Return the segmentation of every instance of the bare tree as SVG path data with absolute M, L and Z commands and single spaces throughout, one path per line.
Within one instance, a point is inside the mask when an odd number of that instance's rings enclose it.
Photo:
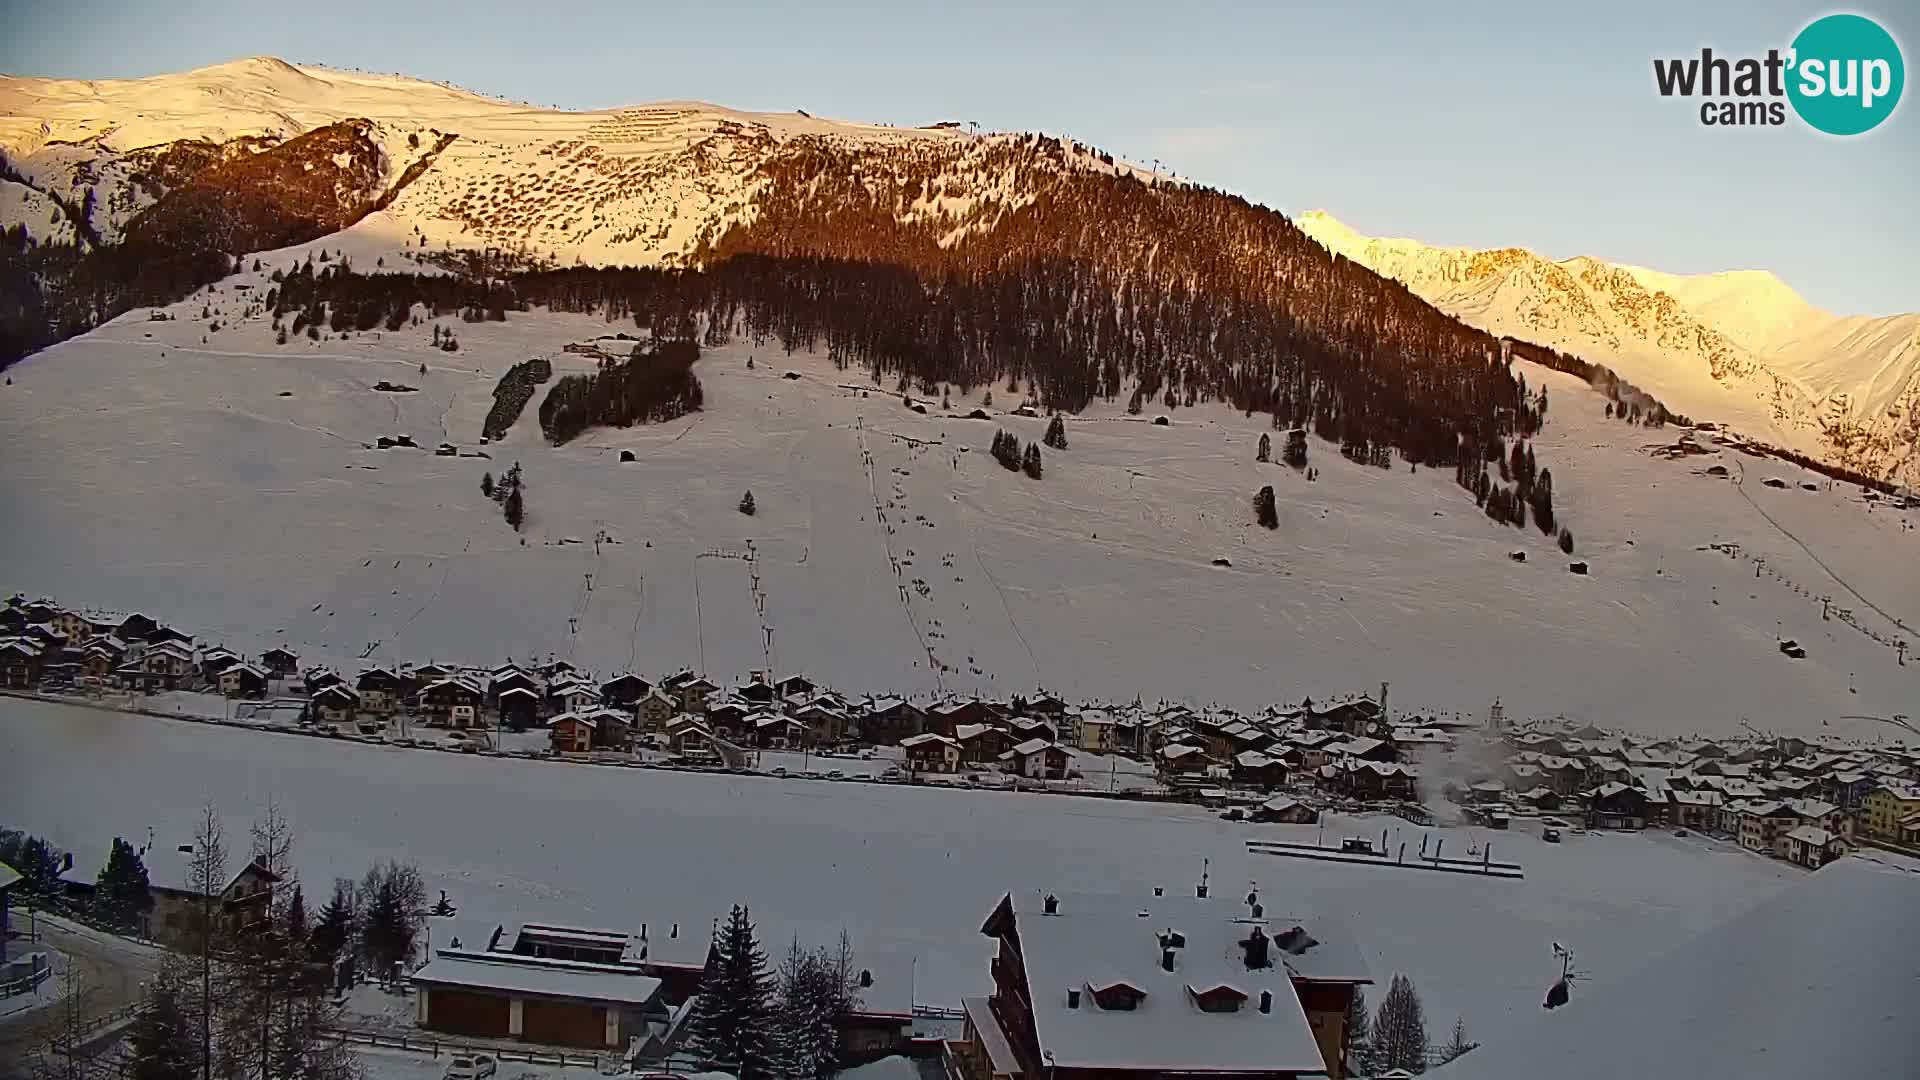
M 189 890 L 199 898 L 199 916 L 197 928 L 200 983 L 199 1020 L 203 1080 L 212 1080 L 213 1008 L 213 940 L 216 929 L 215 907 L 227 884 L 226 855 L 223 829 L 214 803 L 209 800 L 203 804 L 201 816 L 196 823 L 193 847 L 188 874 Z

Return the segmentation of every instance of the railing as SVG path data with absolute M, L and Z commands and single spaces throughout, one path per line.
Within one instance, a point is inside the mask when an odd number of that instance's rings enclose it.
M 52 964 L 48 963 L 31 970 L 27 975 L 4 982 L 0 982 L 0 998 L 4 998 L 32 992 L 52 974 Z
M 437 1059 L 441 1054 L 484 1054 L 502 1062 L 524 1062 L 530 1064 L 588 1068 L 599 1071 L 602 1060 L 601 1056 L 529 1049 L 502 1048 L 486 1045 L 442 1042 L 436 1039 L 425 1039 L 403 1035 L 388 1035 L 375 1032 L 335 1028 L 325 1032 L 343 1044 L 353 1044 L 426 1053 Z

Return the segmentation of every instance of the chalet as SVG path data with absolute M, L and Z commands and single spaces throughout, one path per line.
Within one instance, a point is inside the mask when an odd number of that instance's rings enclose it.
M 1845 855 L 1848 843 L 1838 834 L 1815 825 L 1801 825 L 1789 830 L 1778 839 L 1777 853 L 1785 860 L 1810 869 L 1817 869 Z
M 202 651 L 200 655 L 200 669 L 202 678 L 209 682 L 215 682 L 219 674 L 231 665 L 241 662 L 241 657 L 228 648 L 215 646 Z
M 555 753 L 585 753 L 595 748 L 599 734 L 600 718 L 595 715 L 572 712 L 565 712 L 546 720 L 551 748 Z
M 501 695 L 511 690 L 524 690 L 538 695 L 543 689 L 543 683 L 531 674 L 512 666 L 507 666 L 490 673 L 487 685 L 486 697 L 497 702 Z
M 767 674 L 763 671 L 750 672 L 748 682 L 736 689 L 735 696 L 753 706 L 765 707 L 771 705 L 779 696 L 776 689 L 768 680 Z
M 1032 715 L 1058 723 L 1064 718 L 1067 705 L 1062 699 L 1047 693 L 1043 693 L 1025 701 L 1025 711 Z
M 1405 757 L 1427 748 L 1442 750 L 1451 749 L 1455 742 L 1454 737 L 1442 728 L 1435 726 L 1395 726 L 1389 733 L 1389 739 L 1399 751 L 1399 757 Z
M 363 671 L 356 677 L 353 688 L 359 699 L 361 709 L 379 716 L 390 716 L 399 706 L 404 693 L 404 683 L 400 676 L 385 667 L 375 667 Z
M 302 684 L 306 692 L 311 695 L 330 685 L 341 684 L 344 680 L 335 672 L 327 668 L 315 666 L 302 674 Z
M 634 706 L 640 727 L 645 731 L 654 732 L 664 730 L 667 724 L 679 711 L 679 701 L 658 687 L 654 687 L 637 701 Z
M 990 723 L 958 724 L 953 737 L 961 748 L 961 759 L 964 764 L 978 766 L 996 765 L 1002 755 L 1012 748 L 1015 741 L 1006 729 Z
M 1380 704 L 1366 698 L 1361 698 L 1354 701 L 1341 703 L 1323 711 L 1311 711 L 1308 718 L 1309 726 L 1325 730 L 1339 731 L 1349 735 L 1363 735 L 1383 716 Z
M 190 684 L 199 675 L 193 653 L 189 647 L 173 641 L 167 641 L 147 648 L 138 659 L 122 666 L 117 672 L 124 685 L 147 693 L 179 689 Z
M 550 707 L 563 711 L 583 711 L 599 707 L 601 703 L 599 689 L 584 681 L 564 680 L 550 686 L 545 697 Z
M 670 750 L 681 755 L 710 751 L 713 734 L 704 722 L 694 717 L 683 715 L 667 724 L 666 736 Z
M 774 711 L 763 711 L 749 714 L 745 722 L 745 731 L 750 736 L 753 746 L 765 749 L 798 749 L 808 745 L 809 729 L 804 723 Z
M 1058 729 L 1053 721 L 1036 716 L 1014 715 L 1005 720 L 1005 726 L 1010 730 L 1016 741 L 1039 739 L 1047 741 L 1056 741 L 1058 737 Z
M 1188 743 L 1175 742 L 1163 746 L 1158 753 L 1161 769 L 1169 774 L 1184 775 L 1203 773 L 1212 762 L 1202 747 Z
M 123 640 L 131 642 L 137 640 L 144 641 L 160 627 L 156 621 L 140 613 L 136 612 L 125 617 L 115 628 L 115 634 Z
M 878 745 L 891 743 L 896 744 L 906 737 L 924 732 L 926 718 L 924 712 L 908 701 L 895 697 L 869 699 L 864 714 L 858 719 L 858 735 L 865 741 Z
M 811 698 L 819 687 L 811 680 L 803 675 L 795 674 L 784 677 L 775 683 L 775 689 L 782 698 Z
M 958 771 L 962 758 L 961 745 L 957 740 L 934 732 L 927 732 L 902 739 L 901 744 L 908 770 L 915 772 L 952 773 Z
M 845 711 L 824 700 L 817 699 L 799 707 L 793 714 L 794 718 L 806 727 L 809 744 L 818 747 L 836 746 L 846 738 L 849 727 L 849 721 Z
M 1861 809 L 1867 796 L 1878 783 L 1874 774 L 1858 769 L 1843 769 L 1834 771 L 1822 778 L 1820 786 L 1820 797 L 1844 810 L 1855 811 Z
M 1645 827 L 1649 816 L 1647 793 L 1623 783 L 1609 782 L 1595 788 L 1587 793 L 1588 807 L 1587 816 L 1589 828 L 1640 829 Z
M 272 647 L 261 653 L 261 666 L 274 678 L 285 679 L 290 677 L 298 670 L 299 660 L 298 655 L 283 647 Z
M 1289 774 L 1288 766 L 1282 761 L 1257 750 L 1244 750 L 1233 757 L 1231 766 L 1234 782 L 1249 786 L 1271 789 L 1285 784 Z
M 566 678 L 578 678 L 577 670 L 573 664 L 564 660 L 553 660 L 537 669 L 539 675 L 550 683 L 561 681 Z
M 1669 788 L 1666 793 L 1669 823 L 1677 827 L 1704 830 L 1716 830 L 1719 826 L 1720 814 L 1726 798 L 1718 791 L 1710 789 L 1693 791 Z
M 1389 762 L 1397 760 L 1394 744 L 1388 741 L 1372 737 L 1359 736 L 1326 745 L 1326 751 L 1334 757 L 1346 756 L 1368 761 Z
M 1260 822 L 1294 824 L 1316 824 L 1320 815 L 1316 809 L 1290 796 L 1276 795 L 1253 809 L 1251 815 L 1252 819 Z
M 498 695 L 496 707 L 502 724 L 515 730 L 524 730 L 539 722 L 543 712 L 542 698 L 534 689 L 516 686 L 503 691 Z
M 78 675 L 98 679 L 104 679 L 123 662 L 125 647 L 116 637 L 104 636 L 95 639 L 86 645 L 80 655 Z M 4 679 L 4 663 L 0 661 L 0 679 Z
M 0 638 L 0 686 L 23 689 L 35 686 L 40 682 L 45 652 L 42 645 L 22 637 Z
M 739 738 L 747 728 L 747 718 L 751 710 L 747 703 L 734 699 L 710 699 L 705 710 L 706 723 L 711 728 L 729 738 Z
M 1854 840 L 1854 817 L 1832 803 L 1817 799 L 1788 799 L 1785 803 L 1788 810 L 1795 818 L 1798 824 L 1821 827 L 1836 834 L 1849 843 Z
M 1354 797 L 1367 800 L 1411 799 L 1416 797 L 1416 779 L 1413 770 L 1399 763 L 1349 759 L 1349 766 L 1345 771 L 1344 786 Z
M 1537 810 L 1550 813 L 1559 810 L 1563 804 L 1565 798 L 1551 787 L 1539 786 L 1519 793 L 1513 797 L 1519 803 Z
M 147 635 L 145 640 L 150 644 L 160 644 L 166 642 L 173 642 L 186 646 L 190 649 L 194 642 L 194 636 L 183 631 L 162 625 L 158 625 Z
M 141 935 L 181 949 L 197 944 L 209 913 L 217 935 L 239 935 L 264 927 L 269 917 L 273 890 L 281 879 L 256 860 L 248 860 L 226 878 L 209 912 L 194 882 L 194 844 L 184 843 L 173 848 L 151 843 L 139 852 L 148 876 L 152 908 L 139 916 Z M 76 901 L 91 901 L 111 851 L 96 849 L 75 854 L 60 878 L 63 890 Z
M 94 633 L 94 621 L 83 613 L 69 610 L 63 610 L 56 613 L 46 621 L 48 626 L 67 643 L 76 644 Z
M 953 738 L 960 726 L 990 723 L 995 717 L 993 711 L 983 702 L 978 699 L 943 701 L 927 709 L 926 730 Z
M 310 698 L 309 713 L 318 720 L 328 724 L 350 723 L 356 720 L 360 704 L 357 693 L 342 683 L 335 683 L 324 687 Z
M 612 678 L 600 686 L 601 702 L 607 707 L 628 710 L 632 709 L 653 690 L 652 684 L 640 675 L 625 673 Z
M 267 688 L 268 677 L 265 671 L 249 663 L 241 662 L 229 666 L 218 675 L 218 684 L 221 692 L 225 697 L 255 699 L 262 696 Z
M 719 690 L 718 685 L 703 677 L 684 670 L 666 678 L 662 685 L 666 692 L 678 698 L 680 711 L 702 713 L 706 710 L 708 696 Z
M 463 720 L 470 725 L 484 697 L 480 689 L 461 678 L 445 677 L 426 685 L 418 694 L 418 709 L 431 726 L 454 726 Z
M 962 999 L 966 1026 L 949 1051 L 957 1060 L 951 1073 L 1016 1080 L 1214 1076 L 1256 1080 L 1301 1077 L 1344 1078 L 1345 1015 L 1357 986 L 1370 982 L 1361 954 L 1337 923 L 1269 917 L 1255 895 L 1245 909 L 1217 900 L 1156 897 L 1150 899 L 1017 893 L 1005 896 L 981 929 L 998 943 L 990 997 Z
M 999 763 L 1002 769 L 1017 776 L 1046 780 L 1065 779 L 1070 763 L 1070 752 L 1047 739 L 1033 738 L 1016 744 L 1000 756 Z

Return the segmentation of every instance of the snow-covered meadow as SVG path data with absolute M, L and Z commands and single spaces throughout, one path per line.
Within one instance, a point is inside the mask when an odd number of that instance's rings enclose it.
M 0 587 L 92 606 L 143 610 L 246 652 L 283 644 L 312 662 L 493 661 L 559 655 L 600 673 L 698 667 L 724 681 L 761 667 L 802 671 L 849 692 L 1010 694 L 1042 686 L 1073 698 L 1165 698 L 1248 707 L 1391 688 L 1392 707 L 1481 717 L 1498 697 L 1511 717 L 1563 715 L 1624 728 L 1680 733 L 1771 729 L 1871 737 L 1901 734 L 1885 724 L 1839 718 L 1907 712 L 1920 694 L 1920 665 L 1899 666 L 1889 642 L 1920 620 L 1917 515 L 1868 506 L 1850 489 L 1802 491 L 1799 469 L 1731 454 L 1657 460 L 1645 448 L 1678 436 L 1604 421 L 1601 399 L 1569 378 L 1529 367 L 1553 401 L 1537 450 L 1592 573 L 1580 578 L 1542 534 L 1492 525 L 1443 471 L 1364 468 L 1313 442 L 1318 481 L 1253 459 L 1266 420 L 1210 406 L 1172 410 L 1168 427 L 1105 405 L 1068 421 L 1069 450 L 1046 452 L 1042 481 L 1002 471 L 985 452 L 996 426 L 1037 441 L 1046 419 L 1008 415 L 1018 396 L 997 385 L 988 422 L 963 418 L 984 402 L 983 387 L 920 415 L 858 372 L 746 342 L 708 351 L 695 368 L 706 389 L 705 411 L 656 427 L 597 431 L 556 450 L 539 438 L 536 399 L 501 444 L 476 446 L 497 377 L 515 362 L 545 355 L 561 374 L 593 363 L 561 347 L 634 327 L 536 311 L 481 325 L 446 319 L 460 350 L 433 349 L 428 326 L 276 346 L 266 320 L 241 315 L 270 285 L 263 273 L 239 275 L 150 321 L 139 311 L 17 364 L 0 396 L 0 495 L 13 510 L 0 538 Z M 478 488 L 517 460 L 526 470 L 528 527 L 517 536 Z M 1248 501 L 1263 483 L 1276 487 L 1280 528 L 1257 528 Z M 1823 594 L 1884 640 L 1821 616 Z M 408 434 L 424 449 L 370 449 L 378 436 Z M 1713 463 L 1747 474 L 1744 488 L 1704 473 Z M 1775 636 L 1798 638 L 1809 658 L 1783 658 Z M 491 459 L 433 455 L 442 440 Z M 408 394 L 372 390 L 382 379 L 419 388 Z M 751 489 L 758 515 L 735 509 Z
M 1463 1014 L 1478 1035 L 1535 1012 L 1556 968 L 1549 943 L 1567 943 L 1596 976 L 1624 973 L 1802 876 L 1795 868 L 1720 845 L 1662 835 L 1577 835 L 1551 846 L 1524 832 L 1444 831 L 1449 851 L 1492 840 L 1495 857 L 1524 864 L 1524 881 L 1287 860 L 1246 852 L 1247 839 L 1313 838 L 1315 828 L 1229 824 L 1201 809 L 1078 797 L 666 772 L 440 754 L 234 729 L 0 697 L 0 820 L 91 851 L 118 835 L 170 845 L 188 840 L 202 800 L 216 801 L 232 844 L 244 847 L 246 828 L 271 796 L 297 829 L 296 861 L 311 896 L 387 857 L 413 861 L 460 909 L 454 920 L 434 920 L 436 937 L 480 934 L 490 921 L 537 917 L 619 927 L 706 924 L 734 902 L 750 903 L 765 942 L 852 932 L 860 949 L 915 952 L 918 1000 L 943 1005 L 988 988 L 991 942 L 977 930 L 1001 893 L 1018 888 L 1147 894 L 1191 889 L 1205 860 L 1225 917 L 1254 882 L 1271 910 L 1347 919 L 1379 981 L 1401 970 L 1414 978 L 1437 1025 Z M 1390 817 L 1329 823 L 1328 836 L 1400 830 L 1417 846 L 1422 831 Z

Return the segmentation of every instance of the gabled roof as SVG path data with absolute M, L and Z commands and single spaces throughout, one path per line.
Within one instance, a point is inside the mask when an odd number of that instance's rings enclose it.
M 579 712 L 569 711 L 558 714 L 545 721 L 545 726 L 552 727 L 565 723 L 577 723 L 596 730 L 599 725 L 599 718 Z
M 957 740 L 935 733 L 929 732 L 906 737 L 899 741 L 899 745 L 904 748 L 915 748 L 930 744 L 939 744 L 956 748 L 960 745 Z

